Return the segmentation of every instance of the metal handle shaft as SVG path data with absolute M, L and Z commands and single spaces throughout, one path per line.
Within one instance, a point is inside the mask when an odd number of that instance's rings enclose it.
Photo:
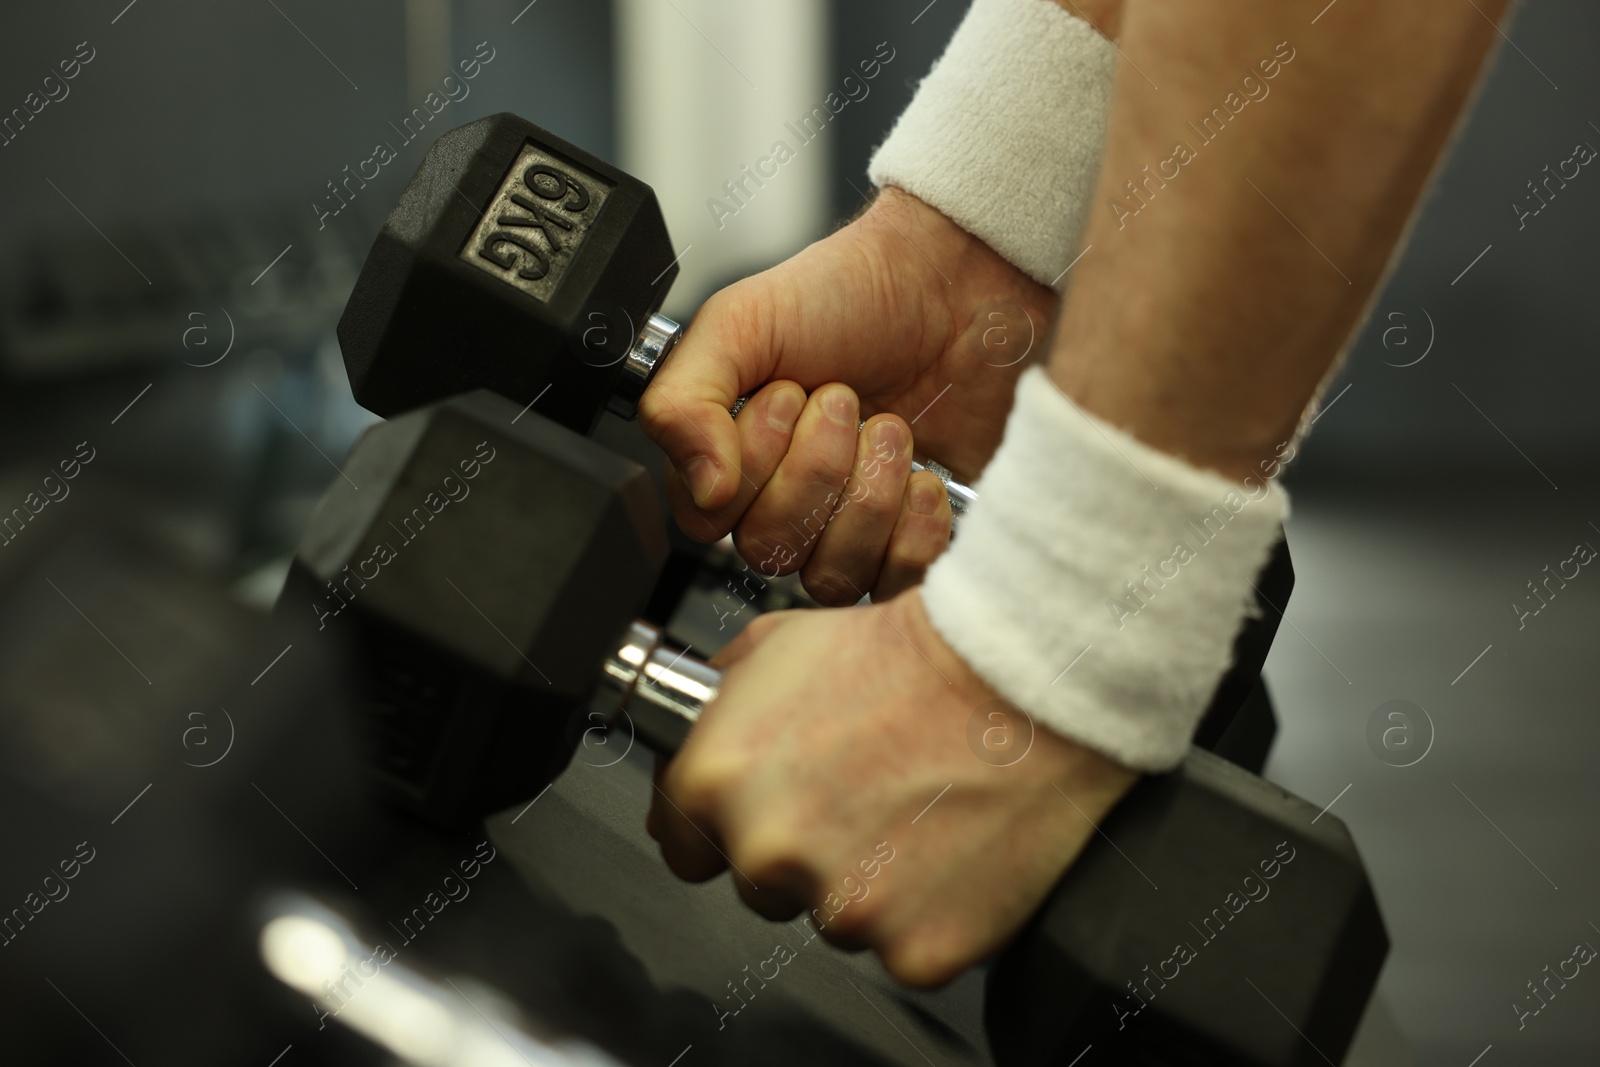
M 977 499 L 976 491 L 961 481 L 950 471 L 941 464 L 931 460 L 913 461 L 912 471 L 927 470 L 937 475 L 944 486 L 952 508 L 952 523 L 957 522 L 966 514 L 969 508 Z
M 603 667 L 603 687 L 616 699 L 611 714 L 614 726 L 631 727 L 634 736 L 655 752 L 668 758 L 675 754 L 706 705 L 717 696 L 723 674 L 692 654 L 664 643 L 660 629 L 642 619 L 632 624 L 616 651 L 609 655 Z

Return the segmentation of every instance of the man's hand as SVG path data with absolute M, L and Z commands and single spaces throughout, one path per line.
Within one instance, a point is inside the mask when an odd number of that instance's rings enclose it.
M 1018 375 L 1040 353 L 1059 299 L 938 212 L 905 192 L 888 188 L 859 219 L 780 265 L 718 293 L 708 301 L 640 404 L 640 424 L 667 453 L 669 494 L 677 520 L 688 535 L 708 542 L 732 533 L 743 558 L 773 576 L 800 570 L 807 588 L 824 604 L 851 604 L 870 591 L 882 599 L 914 583 L 948 540 L 950 511 L 932 474 L 908 479 L 913 430 L 917 449 L 967 478 L 976 477 L 998 446 Z M 727 412 L 738 397 L 759 389 L 735 420 Z M 858 442 L 857 418 L 868 418 Z
M 880 606 L 773 614 L 756 620 L 724 653 L 725 683 L 676 758 L 660 773 L 649 825 L 674 873 L 701 882 L 731 865 L 738 893 L 759 913 L 779 921 L 806 910 L 826 938 L 846 948 L 874 948 L 894 977 L 915 987 L 943 984 L 1005 943 L 1030 916 L 1094 832 L 1093 826 L 1135 782 L 1136 775 L 1039 727 L 1026 749 L 1027 721 L 976 677 L 931 628 L 913 591 Z M 1007 715 L 1018 742 L 1002 767 L 979 757 L 996 711 Z

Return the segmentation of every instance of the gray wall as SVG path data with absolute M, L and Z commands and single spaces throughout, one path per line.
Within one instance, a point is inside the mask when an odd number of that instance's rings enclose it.
M 1570 0 L 1523 7 L 1509 31 L 1516 47 L 1503 45 L 1480 101 L 1418 223 L 1412 242 L 1334 392 L 1353 382 L 1350 392 L 1318 424 L 1304 473 L 1339 470 L 1357 477 L 1384 477 L 1421 469 L 1466 472 L 1494 466 L 1543 484 L 1532 463 L 1560 485 L 1595 465 L 1600 426 L 1595 414 L 1600 378 L 1594 315 L 1597 284 L 1595 237 L 1600 231 L 1600 166 L 1589 165 L 1521 230 L 1512 204 L 1529 198 L 1525 184 L 1569 157 L 1578 141 L 1600 148 L 1600 67 L 1593 58 L 1600 39 L 1600 7 Z M 1437 326 L 1437 343 L 1424 362 L 1409 368 L 1389 367 L 1416 359 L 1428 334 L 1424 308 Z M 1384 348 L 1383 332 L 1409 323 L 1412 346 Z M 1458 282 L 1454 281 L 1486 247 L 1490 251 Z
M 391 139 L 401 154 L 364 193 L 382 217 L 435 133 L 497 110 L 517 110 L 598 153 L 611 153 L 610 9 L 592 0 L 540 0 L 513 26 L 521 2 L 489 0 L 453 4 L 454 30 L 447 54 L 463 60 L 485 39 L 497 53 L 460 103 L 452 103 L 431 123 L 429 136 L 403 148 L 389 127 L 422 101 L 408 99 L 403 3 L 377 0 L 342 5 L 286 0 L 262 0 L 223 4 L 196 0 L 141 0 L 110 24 L 127 0 L 96 0 L 92 3 L 11 5 L 0 38 L 0 110 L 15 106 L 85 39 L 98 54 L 70 85 L 71 95 L 46 107 L 15 142 L 0 151 L 0 260 L 10 255 L 20 237 L 32 227 L 83 224 L 47 181 L 53 181 L 103 230 L 127 221 L 173 218 L 212 208 L 247 213 L 264 202 L 287 200 L 309 207 L 341 169 L 370 157 L 375 141 Z M 350 213 L 329 226 L 354 222 Z

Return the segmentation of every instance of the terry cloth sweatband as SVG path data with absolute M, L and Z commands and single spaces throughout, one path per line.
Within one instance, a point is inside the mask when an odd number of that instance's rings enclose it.
M 1108 119 L 1117 54 L 1113 45 L 1088 23 L 1048 0 L 975 0 L 952 40 L 869 165 L 869 177 L 877 187 L 897 186 L 932 206 L 1042 284 L 1054 286 L 1075 256 L 1097 177 Z
M 978 496 L 950 549 L 929 569 L 921 596 L 934 627 L 985 681 L 1038 723 L 1134 770 L 1160 772 L 1178 765 L 1231 657 L 1234 637 L 1255 604 L 1253 586 L 1277 539 L 1290 502 L 1276 482 L 1277 461 L 1261 464 L 1261 475 L 1237 482 L 1157 450 L 1084 411 L 1059 391 L 1039 367 L 1022 375 L 1002 445 L 978 483 Z

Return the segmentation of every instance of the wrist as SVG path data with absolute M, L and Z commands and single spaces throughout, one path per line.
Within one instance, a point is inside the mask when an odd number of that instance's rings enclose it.
M 1192 374 L 1192 387 L 1174 391 L 1169 381 L 1180 377 L 1176 368 L 1171 379 L 1129 373 L 1128 359 L 1094 359 L 1075 351 L 1070 336 L 1083 328 L 1083 323 L 1064 323 L 1049 365 L 1049 376 L 1057 388 L 1082 410 L 1124 431 L 1154 449 L 1237 482 L 1278 476 L 1297 454 L 1300 418 L 1298 412 L 1285 418 L 1281 398 L 1274 393 L 1255 399 L 1236 390 L 1223 393 L 1213 390 L 1210 377 Z
M 994 750 L 989 743 L 990 731 L 997 729 L 1004 735 L 1005 755 L 995 765 L 1013 767 L 1036 751 L 1033 767 L 1043 768 L 1051 779 L 1062 778 L 1066 792 L 1085 815 L 1096 822 L 1140 777 L 1138 771 L 1035 720 L 1030 714 L 1006 702 L 952 647 L 932 621 L 920 591 L 913 589 L 880 606 L 887 619 L 925 661 L 942 675 L 978 720 L 976 735 L 968 722 L 968 743 L 985 751 L 974 753 L 986 763 Z
M 922 659 L 962 696 L 978 702 L 1002 700 L 999 693 L 971 668 L 930 619 L 921 588 L 915 587 L 875 607 Z
M 912 193 L 892 184 L 879 189 L 872 202 L 852 225 L 883 250 L 885 259 L 891 259 L 903 271 L 908 271 L 931 292 L 941 292 L 960 282 L 953 273 L 970 261 L 987 259 L 1004 262 L 985 244 L 938 209 Z

